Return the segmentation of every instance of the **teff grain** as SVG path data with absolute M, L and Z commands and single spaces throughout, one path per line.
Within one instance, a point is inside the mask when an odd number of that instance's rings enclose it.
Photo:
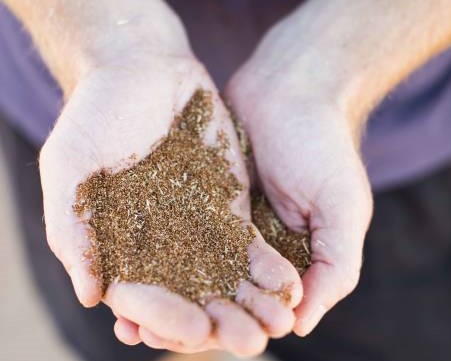
M 302 232 L 295 232 L 287 228 L 278 217 L 272 209 L 266 198 L 260 193 L 256 193 L 252 195 L 252 221 L 259 230 L 266 242 L 280 252 L 282 256 L 288 259 L 295 267 L 301 276 L 307 269 L 311 263 L 310 234 L 307 230 Z
M 242 189 L 241 184 L 230 171 L 230 165 L 224 156 L 224 148 L 229 144 L 224 133 L 218 135 L 219 146 L 208 146 L 203 143 L 202 136 L 212 117 L 213 110 L 211 96 L 208 92 L 198 90 L 175 121 L 166 138 L 147 156 L 132 167 L 115 173 L 108 169 L 99 170 L 78 186 L 74 210 L 80 217 L 90 213 L 88 222 L 92 237 L 92 270 L 101 282 L 104 293 L 111 282 L 128 282 L 160 285 L 201 304 L 214 295 L 233 299 L 240 281 L 250 278 L 247 248 L 256 235 L 251 228 L 243 226 L 242 220 L 231 212 L 230 204 Z

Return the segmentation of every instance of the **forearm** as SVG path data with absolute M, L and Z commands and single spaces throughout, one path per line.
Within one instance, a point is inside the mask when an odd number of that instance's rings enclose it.
M 187 39 L 182 26 L 175 14 L 163 1 L 115 0 L 39 0 L 3 0 L 23 23 L 30 33 L 44 60 L 66 93 L 70 93 L 80 77 L 91 69 L 126 57 L 135 58 L 158 54 L 176 56 L 184 56 L 190 53 Z
M 260 65 L 263 70 L 269 62 L 276 64 L 276 72 L 280 74 L 288 69 L 298 75 L 292 81 L 300 82 L 312 98 L 333 99 L 344 111 L 357 134 L 369 112 L 389 90 L 412 71 L 451 43 L 451 0 L 428 1 L 420 0 L 403 1 L 383 0 L 310 0 L 274 28 L 265 38 L 253 58 L 259 57 L 259 53 L 272 54 Z

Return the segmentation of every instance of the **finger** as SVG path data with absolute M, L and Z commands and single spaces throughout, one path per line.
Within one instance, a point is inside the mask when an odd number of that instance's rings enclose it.
M 255 319 L 248 314 L 240 307 L 236 304 L 230 301 L 224 300 L 213 300 L 205 307 L 207 312 L 213 320 L 216 326 L 215 335 L 221 348 L 234 354 L 243 357 L 249 357 L 257 355 L 263 352 L 266 346 L 268 340 L 265 333 Z
M 332 201 L 333 207 L 328 207 L 319 199 L 318 205 L 322 205 L 321 210 L 312 214 L 311 224 L 313 229 L 311 241 L 312 255 L 312 264 L 303 276 L 304 298 L 296 310 L 297 319 L 294 330 L 299 336 L 305 336 L 316 326 L 325 313 L 329 310 L 339 301 L 353 291 L 358 282 L 362 260 L 362 254 L 364 238 L 368 227 L 372 211 L 372 204 L 369 196 L 364 187 L 360 192 L 356 188 L 349 195 L 344 192 Z
M 209 340 L 205 343 L 201 345 L 192 347 L 186 346 L 178 342 L 167 340 L 162 338 L 153 332 L 150 331 L 143 327 L 139 327 L 139 335 L 145 344 L 150 347 L 156 349 L 163 349 L 175 352 L 182 353 L 197 353 L 216 348 L 214 340 Z
M 206 341 L 211 331 L 211 326 L 210 321 L 206 313 L 197 305 L 190 302 L 181 296 L 170 292 L 160 286 L 120 283 L 110 285 L 104 298 L 104 302 L 117 312 L 128 319 L 144 327 L 162 338 L 181 343 L 188 346 L 196 346 Z
M 115 323 L 114 327 L 114 331 L 117 338 L 123 343 L 131 346 L 139 344 L 141 341 L 139 334 L 139 326 L 136 324 L 120 316 Z
M 263 240 L 261 234 L 257 231 L 256 238 L 248 248 L 250 260 L 250 272 L 253 280 L 257 285 L 266 290 L 280 292 L 283 297 L 286 301 L 288 306 L 293 307 L 299 304 L 302 297 L 302 287 L 299 274 L 291 263 L 283 257 Z
M 240 284 L 235 301 L 241 305 L 259 321 L 271 337 L 278 338 L 283 337 L 291 331 L 294 325 L 295 317 L 292 309 L 287 306 L 283 305 L 283 301 L 277 299 L 272 295 L 265 293 L 249 282 L 245 281 Z
M 311 332 L 327 311 L 328 311 L 339 301 L 351 292 L 356 287 L 359 277 L 362 257 L 361 257 L 364 233 L 352 241 L 348 237 L 356 237 L 356 234 L 351 234 L 347 231 L 334 228 L 325 228 L 314 231 L 312 235 L 312 264 L 302 278 L 304 290 L 304 296 L 301 303 L 295 311 L 297 319 L 294 330 L 299 336 L 304 336 Z M 342 235 L 345 235 L 345 241 L 342 241 Z
M 180 347 L 181 346 L 178 342 L 166 340 L 160 337 L 156 334 L 150 331 L 143 327 L 139 327 L 139 336 L 146 345 L 154 349 L 161 349 L 172 350 L 172 348 Z

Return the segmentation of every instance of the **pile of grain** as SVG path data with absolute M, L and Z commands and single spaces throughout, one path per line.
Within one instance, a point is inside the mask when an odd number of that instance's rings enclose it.
M 255 236 L 251 227 L 244 227 L 242 220 L 231 212 L 230 205 L 243 187 L 230 171 L 230 164 L 224 156 L 229 141 L 223 132 L 218 134 L 218 146 L 208 146 L 203 143 L 202 136 L 212 117 L 212 102 L 210 93 L 198 89 L 175 121 L 167 137 L 146 157 L 132 167 L 115 173 L 108 169 L 101 169 L 78 186 L 76 201 L 73 208 L 77 215 L 83 218 L 88 214 L 92 247 L 92 270 L 101 282 L 104 293 L 110 283 L 120 281 L 160 285 L 201 304 L 210 297 L 217 296 L 233 299 L 240 281 L 250 279 L 247 248 Z M 294 264 L 301 275 L 310 264 L 310 236 L 308 232 L 295 233 L 284 226 L 261 193 L 254 193 L 252 199 L 252 219 L 268 243 Z M 242 128 L 236 123 L 241 145 L 248 160 L 253 156 Z
M 102 282 L 104 292 L 110 283 L 120 281 L 160 285 L 201 304 L 210 296 L 234 297 L 240 280 L 249 279 L 249 262 L 247 248 L 255 236 L 251 227 L 243 227 L 242 220 L 231 212 L 230 205 L 241 190 L 241 184 L 230 171 L 230 165 L 224 156 L 227 144 L 224 134 L 218 134 L 220 146 L 207 146 L 202 141 L 202 136 L 212 117 L 212 102 L 210 93 L 198 90 L 175 121 L 167 137 L 146 157 L 130 168 L 114 173 L 110 170 L 103 169 L 92 175 L 78 187 L 74 210 L 82 218 L 88 211 L 92 240 L 92 270 Z
M 252 195 L 252 221 L 259 230 L 266 242 L 278 251 L 294 265 L 300 275 L 306 271 L 311 262 L 310 234 L 307 230 L 302 232 L 295 232 L 287 228 L 275 214 L 266 198 L 260 193 L 256 193 Z

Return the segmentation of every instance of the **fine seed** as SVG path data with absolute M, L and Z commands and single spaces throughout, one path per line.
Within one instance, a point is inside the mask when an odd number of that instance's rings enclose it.
M 166 138 L 145 158 L 130 168 L 115 173 L 108 169 L 101 169 L 78 186 L 76 202 L 73 207 L 77 215 L 84 220 L 89 213 L 89 236 L 93 247 L 84 255 L 92 260 L 92 270 L 101 282 L 103 291 L 113 282 L 126 282 L 161 285 L 202 305 L 209 297 L 218 296 L 234 299 L 239 282 L 250 279 L 247 248 L 256 235 L 251 227 L 242 227 L 243 220 L 231 213 L 230 204 L 243 188 L 230 170 L 230 165 L 224 155 L 229 146 L 229 140 L 223 131 L 218 131 L 218 147 L 205 146 L 201 138 L 212 117 L 213 108 L 210 93 L 198 89 L 181 114 L 177 116 Z M 308 231 L 297 233 L 290 230 L 280 221 L 263 195 L 257 192 L 252 195 L 252 219 L 266 241 L 292 262 L 301 275 L 311 263 L 310 236 Z M 234 118 L 240 143 L 246 157 L 248 166 L 251 167 L 252 153 L 243 128 Z M 136 155 L 132 155 L 129 160 L 136 161 Z
M 311 264 L 310 234 L 307 230 L 300 232 L 295 232 L 287 228 L 280 220 L 272 209 L 266 198 L 260 193 L 256 193 L 252 195 L 252 220 L 255 226 L 258 228 L 266 242 L 276 249 L 280 254 L 291 262 L 295 267 L 301 276 Z
M 104 293 L 111 282 L 126 282 L 161 285 L 170 290 L 202 304 L 210 297 L 219 296 L 233 299 L 240 281 L 250 279 L 247 248 L 255 236 L 253 229 L 242 225 L 242 220 L 231 212 L 230 204 L 243 187 L 230 170 L 230 164 L 223 155 L 229 143 L 224 132 L 219 132 L 219 146 L 208 146 L 203 143 L 202 136 L 212 117 L 212 102 L 210 93 L 198 89 L 175 121 L 166 138 L 147 156 L 132 167 L 115 173 L 108 169 L 101 169 L 78 186 L 74 211 L 82 218 L 86 213 L 90 213 L 89 223 L 92 245 L 92 270 L 101 282 Z

